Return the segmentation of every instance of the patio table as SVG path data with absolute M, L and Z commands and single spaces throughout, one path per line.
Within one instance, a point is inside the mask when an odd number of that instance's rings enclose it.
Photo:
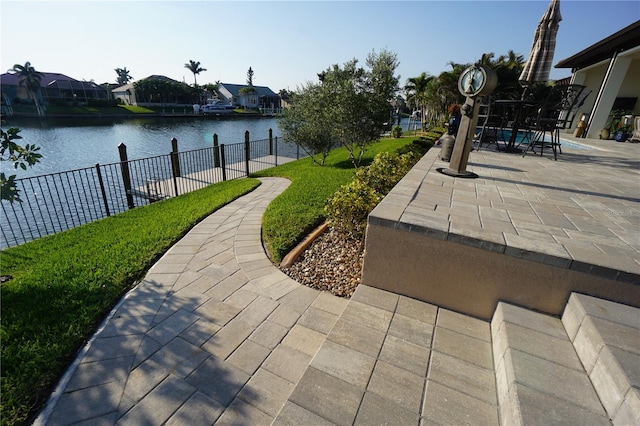
M 511 134 L 507 142 L 504 150 L 507 152 L 521 152 L 516 146 L 515 144 L 518 132 L 525 127 L 524 125 L 528 116 L 528 111 L 537 104 L 529 100 L 496 100 L 494 105 L 514 108 L 513 109 L 514 113 L 511 128 Z

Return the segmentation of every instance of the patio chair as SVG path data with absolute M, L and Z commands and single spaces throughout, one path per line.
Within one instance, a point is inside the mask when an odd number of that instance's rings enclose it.
M 633 129 L 633 133 L 630 139 L 631 142 L 640 142 L 640 116 L 636 116 L 634 119 Z
M 483 143 L 487 146 L 494 144 L 498 145 L 498 136 L 499 132 L 502 132 L 503 124 L 503 117 L 494 113 L 494 99 L 491 97 L 487 97 L 481 100 L 478 117 L 478 121 L 481 126 L 478 134 L 476 135 L 474 140 L 477 144 L 476 149 L 481 150 Z
M 585 86 L 572 84 L 566 85 L 557 85 L 552 88 L 547 97 L 541 103 L 535 116 L 530 118 L 528 125 L 533 133 L 533 136 L 522 156 L 524 157 L 530 150 L 535 154 L 538 147 L 542 157 L 544 149 L 550 147 L 554 155 L 554 160 L 557 160 L 558 151 L 562 152 L 560 142 L 560 130 L 571 128 L 579 105 L 583 102 L 586 96 L 582 96 Z

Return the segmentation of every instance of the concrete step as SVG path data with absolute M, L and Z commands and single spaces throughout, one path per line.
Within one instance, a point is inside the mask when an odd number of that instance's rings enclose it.
M 329 331 L 324 340 L 316 342 L 317 351 L 308 358 L 290 395 L 273 421 L 273 425 L 436 424 L 496 425 L 622 425 L 639 424 L 640 317 L 638 309 L 577 294 L 572 295 L 561 319 L 502 302 L 498 304 L 491 323 L 387 291 L 360 285 Z M 313 328 L 312 321 L 305 326 Z
M 625 305 L 573 292 L 562 316 L 562 321 L 569 337 L 609 417 L 615 425 L 640 425 L 640 309 Z
M 506 425 L 554 424 L 605 425 L 611 424 L 608 417 L 560 319 L 502 302 L 499 302 L 491 323 L 497 393 L 501 424 Z

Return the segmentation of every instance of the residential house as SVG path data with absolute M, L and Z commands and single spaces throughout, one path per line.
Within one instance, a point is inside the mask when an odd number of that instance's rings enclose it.
M 607 124 L 611 111 L 615 109 L 624 109 L 632 111 L 632 115 L 640 115 L 640 20 L 568 58 L 559 61 L 554 67 L 559 68 L 572 68 L 571 83 L 585 85 L 591 92 L 578 111 L 576 116 L 581 117 L 584 113 L 587 117 L 587 127 L 584 137 L 597 139 L 600 132 Z
M 281 99 L 279 95 L 274 92 L 269 88 L 265 86 L 253 86 L 256 92 L 250 93 L 242 93 L 241 89 L 248 87 L 247 85 L 243 85 L 224 83 L 220 83 L 218 89 L 220 95 L 224 97 L 226 101 L 233 105 L 238 105 L 247 108 L 256 108 L 272 110 L 281 108 Z
M 40 81 L 40 89 L 37 94 L 39 101 L 44 105 L 69 104 L 73 103 L 82 104 L 87 104 L 97 100 L 104 101 L 111 99 L 110 93 L 107 88 L 92 81 L 80 81 L 60 73 L 54 73 L 42 72 L 42 77 Z M 11 104 L 22 103 L 33 103 L 32 95 L 29 94 L 25 86 L 19 84 L 19 76 L 12 73 L 5 73 L 0 76 L 0 84 L 3 103 Z

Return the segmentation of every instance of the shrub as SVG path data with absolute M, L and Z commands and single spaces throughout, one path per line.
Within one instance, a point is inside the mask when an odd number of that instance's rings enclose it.
M 402 178 L 410 170 L 420 157 L 415 153 L 411 152 L 400 155 L 381 151 L 374 159 L 371 165 L 357 170 L 353 182 L 343 186 L 328 201 L 325 207 L 325 215 L 330 226 L 340 233 L 357 238 L 362 237 L 366 224 L 367 216 L 384 197 Z
M 428 139 L 423 137 L 419 139 L 413 140 L 411 144 L 403 146 L 396 151 L 397 154 L 413 153 L 418 156 L 418 158 L 422 157 L 430 148 L 434 146 L 435 140 Z
M 443 134 L 447 132 L 447 129 L 443 127 L 434 127 L 429 130 L 431 132 L 437 133 L 441 136 Z
M 366 226 L 366 217 L 384 197 L 379 193 L 359 180 L 355 180 L 344 186 L 329 199 L 325 207 L 325 211 L 329 225 L 342 234 L 346 235 L 361 236 Z
M 355 175 L 355 179 L 370 187 L 380 194 L 386 195 L 395 185 L 410 169 L 413 165 L 417 161 L 413 153 L 409 153 L 401 155 L 385 152 L 377 154 L 371 165 L 357 170 Z
M 396 138 L 400 138 L 402 135 L 402 127 L 398 125 L 397 125 L 392 128 L 392 137 Z
M 444 133 L 437 132 L 433 130 L 427 132 L 424 138 L 431 140 L 438 140 Z

